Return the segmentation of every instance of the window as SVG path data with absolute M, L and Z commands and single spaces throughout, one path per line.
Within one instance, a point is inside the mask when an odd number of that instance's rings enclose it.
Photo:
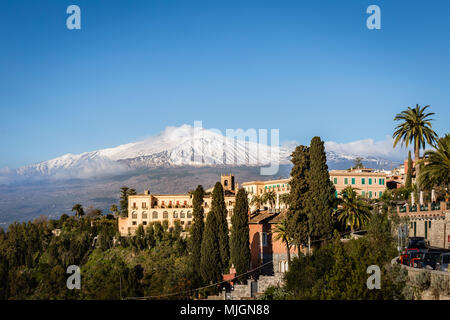
M 187 217 L 188 219 L 192 218 L 192 214 L 191 211 L 188 211 L 187 213 Z
M 379 197 L 381 197 L 383 193 L 381 190 L 379 193 Z
M 365 191 L 362 191 L 362 196 L 365 197 Z
M 152 214 L 152 219 L 158 219 L 158 212 L 154 211 Z
M 338 191 L 335 191 L 335 197 L 338 198 Z
M 334 184 L 337 184 L 337 178 L 336 177 L 332 180 L 334 180 Z
M 173 214 L 173 218 L 178 218 L 178 215 L 177 211 L 174 211 Z
M 142 208 L 145 209 L 147 208 L 147 205 L 144 201 L 142 204 Z
M 344 178 L 344 184 L 347 185 L 348 185 L 348 178 Z
M 143 221 L 143 225 L 147 225 L 147 221 Z
M 165 211 L 163 213 L 163 219 L 168 219 L 168 213 L 169 212 Z
M 142 219 L 147 219 L 147 212 L 144 211 L 142 214 Z
M 417 230 L 416 226 L 416 222 L 414 222 L 414 236 L 416 236 L 416 228 Z
M 185 215 L 184 211 L 181 211 L 180 214 L 180 218 L 185 218 Z
M 428 226 L 428 228 L 431 228 L 431 221 L 430 219 Z
M 427 239 L 428 231 L 428 225 L 427 221 L 424 222 L 425 232 L 425 239 Z
M 356 183 L 355 178 L 351 178 L 351 184 L 354 185 Z
M 132 214 L 132 219 L 137 219 L 137 212 L 133 211 Z
M 134 221 L 133 220 L 132 225 L 137 225 L 137 223 L 138 222 Z
M 365 178 L 362 178 L 361 180 L 361 184 L 364 185 L 365 185 Z
M 368 181 L 369 181 L 369 185 L 372 185 L 372 178 L 369 178 Z
M 262 232 L 261 235 L 261 242 L 263 247 L 266 247 L 268 244 L 267 238 L 267 234 L 266 232 Z
M 369 198 L 372 198 L 372 191 L 369 191 Z

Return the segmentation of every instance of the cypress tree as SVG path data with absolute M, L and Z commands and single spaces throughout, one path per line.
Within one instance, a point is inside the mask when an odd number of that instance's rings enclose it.
M 248 211 L 249 210 L 247 192 L 242 188 L 240 188 L 236 196 L 236 202 L 231 220 L 232 225 L 231 232 L 231 243 L 230 247 L 231 255 L 231 260 L 234 265 L 237 275 L 242 274 L 248 271 L 250 266 L 251 252 L 250 254 L 249 234 Z
M 310 168 L 307 177 L 307 181 L 309 185 L 309 189 L 306 201 L 306 207 L 308 216 L 309 234 L 314 239 L 331 239 L 333 235 L 333 220 L 332 216 L 335 203 L 335 193 L 336 189 L 330 179 L 326 158 L 324 143 L 318 136 L 312 138 L 309 150 Z
M 296 148 L 292 154 L 291 159 L 293 166 L 291 173 L 289 201 L 288 218 L 288 234 L 293 239 L 293 243 L 298 246 L 306 244 L 308 238 L 308 219 L 306 211 L 306 199 L 309 188 L 309 185 L 307 179 L 307 173 L 310 167 L 309 154 L 309 148 L 305 146 L 301 145 L 296 147 Z
M 219 241 L 217 217 L 211 210 L 207 216 L 206 221 L 205 228 L 202 240 L 201 249 L 200 272 L 202 278 L 204 282 L 209 283 L 220 281 L 222 272 L 221 265 L 221 261 Z
M 405 187 L 409 190 L 412 190 L 412 170 L 413 170 L 412 166 L 412 162 L 411 151 L 409 151 L 408 154 L 408 167 L 406 179 L 405 183 Z
M 200 270 L 201 252 L 202 239 L 204 231 L 204 210 L 203 206 L 204 196 L 204 189 L 200 184 L 196 189 L 193 195 L 193 223 L 190 229 L 190 242 L 191 262 L 191 266 L 194 274 Z
M 215 215 L 216 219 L 221 261 L 221 271 L 228 271 L 230 255 L 229 242 L 228 228 L 227 215 L 227 211 L 224 196 L 224 192 L 222 184 L 219 182 L 217 182 L 214 187 L 212 194 L 211 210 L 209 214 Z

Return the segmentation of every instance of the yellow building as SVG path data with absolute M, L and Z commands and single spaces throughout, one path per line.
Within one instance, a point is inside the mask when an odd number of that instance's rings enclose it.
M 282 209 L 287 206 L 280 200 L 280 196 L 290 191 L 289 179 L 277 179 L 279 180 L 258 181 L 254 181 L 246 182 L 242 184 L 242 188 L 244 188 L 248 194 L 249 202 L 255 195 L 260 196 L 267 192 L 271 191 L 275 192 L 276 196 L 277 196 L 276 200 L 275 209 Z M 256 209 L 255 206 L 250 206 L 251 211 L 254 211 Z
M 145 226 L 152 222 L 160 221 L 158 222 L 168 221 L 169 226 L 173 226 L 175 221 L 178 220 L 184 229 L 192 223 L 193 213 L 192 198 L 192 194 L 151 194 L 148 189 L 142 194 L 129 196 L 128 201 L 128 208 L 129 216 L 124 218 L 119 218 L 119 231 L 122 236 L 134 234 L 140 224 Z M 372 169 L 358 169 L 354 170 L 332 170 L 329 172 L 331 180 L 336 188 L 336 198 L 346 186 L 350 186 L 356 189 L 357 193 L 366 198 L 377 198 L 381 196 L 386 188 L 386 173 L 380 172 L 376 172 Z M 282 179 L 263 181 L 254 181 L 246 182 L 241 185 L 248 193 L 249 203 L 254 196 L 261 196 L 265 193 L 272 191 L 276 193 L 276 203 L 274 209 L 279 210 L 286 208 L 286 205 L 280 199 L 281 195 L 290 192 L 290 178 L 286 179 Z M 227 218 L 229 225 L 231 220 L 235 203 L 235 195 L 236 191 L 239 187 L 232 174 L 225 174 L 221 176 L 221 183 L 225 192 L 225 200 L 228 213 Z M 211 197 L 212 187 L 206 191 L 203 206 L 206 218 L 211 206 Z M 250 206 L 250 211 L 255 211 L 256 206 Z
M 160 221 L 158 222 L 168 221 L 169 226 L 173 226 L 175 221 L 178 220 L 184 229 L 192 223 L 193 215 L 192 194 L 151 194 L 149 190 L 145 190 L 143 194 L 132 195 L 128 197 L 128 217 L 120 217 L 118 222 L 120 235 L 125 236 L 134 234 L 140 224 L 145 226 L 152 222 Z M 225 201 L 228 213 L 227 218 L 229 224 L 232 215 L 235 202 L 235 187 L 234 176 L 230 175 L 222 175 L 221 181 L 225 191 Z M 204 204 L 203 204 L 205 215 L 209 212 L 211 205 L 211 195 L 207 194 L 204 198 Z M 205 191 L 211 192 L 212 188 Z
M 336 188 L 337 196 L 345 187 L 350 186 L 355 189 L 358 194 L 368 199 L 375 198 L 379 198 L 385 192 L 386 186 L 386 180 L 387 174 L 383 172 L 376 172 L 372 169 L 365 169 L 341 170 L 333 170 L 329 171 L 330 178 Z

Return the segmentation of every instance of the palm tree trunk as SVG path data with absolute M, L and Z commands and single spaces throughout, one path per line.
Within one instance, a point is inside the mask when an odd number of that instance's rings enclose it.
M 419 141 L 417 138 L 415 141 L 414 153 L 415 163 L 415 174 L 416 180 L 417 190 L 420 191 L 419 176 L 420 178 L 420 167 L 419 163 L 420 159 L 420 154 Z
M 289 263 L 291 259 L 290 258 L 290 248 L 289 243 L 287 240 L 286 243 L 287 257 L 288 263 Z

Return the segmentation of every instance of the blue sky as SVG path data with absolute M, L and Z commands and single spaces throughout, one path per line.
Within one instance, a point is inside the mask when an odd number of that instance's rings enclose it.
M 131 142 L 159 133 L 166 127 L 202 120 L 206 128 L 280 128 L 281 139 L 307 143 L 312 136 L 319 135 L 325 140 L 345 143 L 361 139 L 385 140 L 393 131 L 395 114 L 409 106 L 430 104 L 436 114 L 434 128 L 440 136 L 448 131 L 450 89 L 450 1 L 374 1 L 348 0 L 287 1 L 241 0 L 237 1 L 107 0 L 35 1 L 1 0 L 0 8 L 0 166 L 16 167 L 49 159 L 68 153 L 80 153 Z M 81 6 L 82 30 L 66 29 L 66 9 L 71 3 Z M 372 3 L 381 7 L 382 30 L 366 29 L 366 9 Z

